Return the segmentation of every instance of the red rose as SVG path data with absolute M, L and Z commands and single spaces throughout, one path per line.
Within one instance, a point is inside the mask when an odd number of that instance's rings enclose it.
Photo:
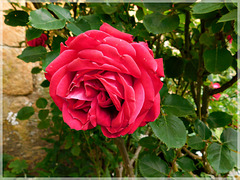
M 46 34 L 42 34 L 39 38 L 36 38 L 32 40 L 28 41 L 27 42 L 28 45 L 32 47 L 41 46 L 46 47 L 45 41 L 47 40 L 47 35 Z
M 123 135 L 133 133 L 139 126 L 143 126 L 147 123 L 153 121 L 159 116 L 160 110 L 160 97 L 159 92 L 163 84 L 159 78 L 164 76 L 162 58 L 154 60 L 152 51 L 148 48 L 147 43 L 142 42 L 138 43 L 134 42 L 132 35 L 121 32 L 106 23 L 104 23 L 99 30 L 91 30 L 79 35 L 74 38 L 69 38 L 66 42 L 66 47 L 61 43 L 61 51 L 59 56 L 47 66 L 45 76 L 50 82 L 50 95 L 63 114 L 63 119 L 72 129 L 79 130 L 87 130 L 93 128 L 99 124 L 104 135 L 110 138 L 114 138 Z
M 212 81 L 210 87 L 214 89 L 216 89 L 221 87 L 219 83 L 212 83 Z M 214 99 L 218 101 L 220 99 L 221 95 L 222 94 L 218 93 L 213 95 Z
M 231 45 L 233 40 L 233 39 L 231 35 L 228 35 L 227 37 L 227 41 L 228 40 Z

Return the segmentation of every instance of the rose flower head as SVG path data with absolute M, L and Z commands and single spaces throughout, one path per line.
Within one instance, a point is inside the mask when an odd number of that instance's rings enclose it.
M 219 83 L 212 83 L 212 81 L 209 87 L 215 89 L 220 88 L 221 87 Z M 218 94 L 214 94 L 213 97 L 214 99 L 218 101 L 220 99 L 221 95 L 220 93 L 216 93 Z
M 47 39 L 47 35 L 45 34 L 40 34 L 42 35 L 38 38 L 33 39 L 29 41 L 27 41 L 27 44 L 32 47 L 41 46 L 46 47 L 46 44 L 45 43 Z
M 70 128 L 77 130 L 86 130 L 91 129 L 99 125 L 104 135 L 110 138 L 113 138 L 133 133 L 137 128 L 155 120 L 159 116 L 160 110 L 160 97 L 159 92 L 163 84 L 160 80 L 164 75 L 162 58 L 158 59 L 154 59 L 152 50 L 149 49 L 147 43 L 143 42 L 138 43 L 133 41 L 132 35 L 120 31 L 114 28 L 107 23 L 103 23 L 99 30 L 90 30 L 75 37 L 70 37 L 66 42 L 66 46 L 61 43 L 61 48 L 60 55 L 47 66 L 45 75 L 50 84 L 49 91 L 52 98 L 62 112 L 64 122 L 70 126 Z

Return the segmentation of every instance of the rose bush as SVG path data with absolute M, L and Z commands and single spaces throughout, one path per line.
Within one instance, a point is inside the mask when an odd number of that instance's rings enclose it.
M 159 78 L 164 76 L 162 58 L 158 59 L 154 59 L 152 50 L 149 49 L 147 43 L 143 42 L 133 42 L 132 35 L 119 31 L 108 24 L 104 23 L 99 30 L 91 30 L 81 34 L 76 37 L 70 37 L 66 42 L 66 46 L 62 43 L 60 54 L 57 58 L 48 65 L 45 76 L 50 83 L 50 95 L 63 114 L 63 119 L 72 129 L 79 130 L 87 130 L 100 125 L 104 135 L 110 138 L 114 138 L 123 135 L 132 133 L 140 126 L 146 125 L 146 123 L 154 121 L 159 115 L 160 111 L 160 97 L 159 92 L 163 84 Z
M 47 35 L 45 34 L 40 34 L 42 35 L 38 38 L 33 39 L 29 41 L 27 41 L 27 44 L 32 47 L 41 46 L 46 47 L 46 44 L 45 43 L 47 39 Z

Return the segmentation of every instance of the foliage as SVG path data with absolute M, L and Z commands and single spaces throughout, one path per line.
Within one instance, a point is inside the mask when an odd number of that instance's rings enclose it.
M 33 3 L 36 10 L 20 6 L 16 3 L 12 3 L 13 8 L 17 6 L 22 10 L 9 10 L 5 17 L 5 24 L 13 26 L 27 26 L 26 37 L 30 40 L 38 37 L 43 33 L 48 34 L 47 49 L 41 46 L 35 47 L 26 47 L 19 58 L 26 62 L 40 61 L 42 66 L 31 71 L 37 73 L 45 69 L 50 62 L 59 54 L 60 43 L 65 41 L 68 37 L 77 35 L 91 29 L 99 29 L 102 22 L 106 22 L 118 29 L 131 34 L 135 37 L 135 41 L 146 41 L 153 50 L 156 58 L 163 58 L 164 62 L 165 76 L 163 80 L 165 84 L 160 92 L 161 96 L 161 114 L 157 120 L 129 135 L 123 137 L 135 176 L 140 177 L 180 177 L 193 176 L 204 177 L 212 175 L 227 176 L 233 169 L 237 170 L 236 158 L 237 150 L 238 115 L 237 106 L 237 71 L 237 36 L 237 3 L 122 3 Z M 33 171 L 27 175 L 36 173 L 41 177 L 93 177 L 128 176 L 127 168 L 122 169 L 124 160 L 116 146 L 113 139 L 109 139 L 103 136 L 99 128 L 86 131 L 79 131 L 71 130 L 63 121 L 61 112 L 55 104 L 41 97 L 36 103 L 39 121 L 38 128 L 43 129 L 49 129 L 50 133 L 42 139 L 52 144 L 52 148 L 42 148 L 48 153 L 43 161 L 39 162 Z M 5 168 L 4 176 L 22 176 L 27 168 L 26 161 L 15 160 Z M 19 111 L 17 118 L 24 121 L 34 114 L 33 108 L 25 107 Z M 211 82 L 217 82 L 222 86 L 217 89 L 210 88 Z M 214 100 L 211 95 L 222 93 L 219 101 Z M 45 80 L 41 85 L 47 88 L 50 84 Z M 13 168 L 10 172 L 8 168 Z

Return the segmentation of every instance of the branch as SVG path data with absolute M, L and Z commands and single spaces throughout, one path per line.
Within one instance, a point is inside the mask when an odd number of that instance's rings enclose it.
M 127 173 L 129 176 L 130 177 L 135 177 L 134 174 L 133 168 L 130 162 L 129 156 L 126 149 L 123 138 L 121 137 L 117 137 L 119 138 L 115 138 L 114 141 L 118 148 L 120 152 L 124 162 L 124 165 L 126 169 Z
M 205 123 L 207 117 L 209 104 L 209 95 L 210 97 L 209 92 L 210 88 L 208 86 L 204 86 L 203 89 L 202 104 L 202 109 L 201 107 L 202 115 L 202 119 Z
M 138 146 L 138 148 L 137 148 L 135 153 L 133 157 L 130 162 L 131 165 L 133 165 L 134 161 L 137 159 L 142 148 L 142 146 Z
M 139 145 L 135 152 L 134 156 L 133 157 L 130 162 L 131 165 L 133 165 L 133 164 L 138 157 L 140 152 L 142 148 L 143 147 Z M 145 135 L 149 135 L 150 129 L 151 129 L 150 126 L 149 126 L 145 134 Z
M 231 80 L 224 84 L 219 88 L 215 89 L 211 89 L 209 94 L 212 95 L 222 92 L 230 87 L 236 82 L 237 82 L 238 78 L 239 80 L 238 74 L 238 72 Z
M 185 147 L 181 148 L 190 156 L 194 159 L 202 160 L 203 159 L 199 156 L 194 154 Z
M 185 56 L 187 59 L 191 57 L 188 56 L 190 55 L 189 50 L 190 52 L 190 34 L 189 30 L 190 18 L 190 12 L 188 11 L 186 11 L 185 16 L 186 14 L 185 23 L 185 29 L 184 27 L 185 31 L 184 29 L 185 41 Z
M 207 174 L 211 174 L 216 175 L 216 173 L 213 169 L 209 163 L 207 159 L 207 155 L 206 152 L 208 147 L 208 143 L 207 142 L 203 150 L 201 151 L 202 153 L 203 166 L 205 171 Z

